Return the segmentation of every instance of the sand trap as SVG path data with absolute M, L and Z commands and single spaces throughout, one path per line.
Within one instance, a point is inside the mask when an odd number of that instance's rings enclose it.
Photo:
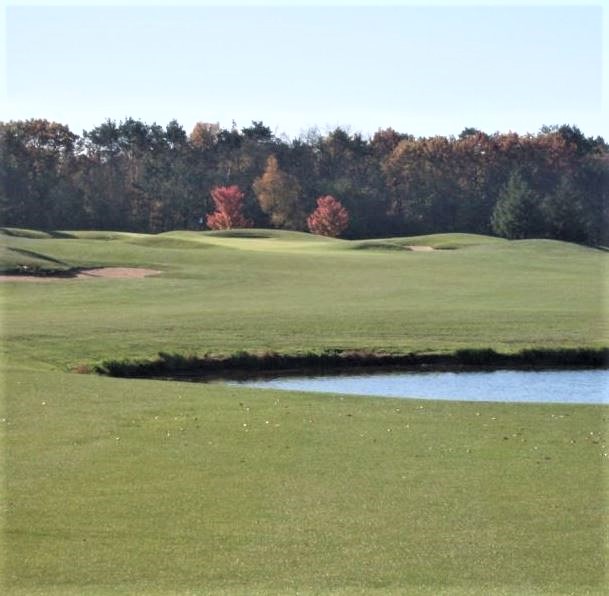
M 72 275 L 49 275 L 45 276 L 23 275 L 0 275 L 0 281 L 7 281 L 30 282 L 40 283 L 51 282 L 73 279 L 112 278 L 113 279 L 138 279 L 153 275 L 159 275 L 161 271 L 151 269 L 139 268 L 115 267 L 104 267 L 106 268 L 83 269 Z
M 139 268 L 113 267 L 108 267 L 104 268 L 101 268 L 82 270 L 75 276 L 80 279 L 93 277 L 112 278 L 141 278 L 153 275 L 157 275 L 161 273 L 161 271 L 151 269 Z
M 408 245 L 408 249 L 412 251 L 423 252 L 427 252 L 436 250 L 434 248 L 430 246 L 418 245 Z

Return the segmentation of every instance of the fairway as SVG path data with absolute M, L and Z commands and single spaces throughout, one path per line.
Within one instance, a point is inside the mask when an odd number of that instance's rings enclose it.
M 142 278 L 66 277 L 45 282 L 2 281 L 3 397 L 1 416 L 4 483 L 4 593 L 13 594 L 604 594 L 607 580 L 607 406 L 470 403 L 380 399 L 259 390 L 215 384 L 116 379 L 77 373 L 109 359 L 153 358 L 159 353 L 230 355 L 241 350 L 293 354 L 330 350 L 447 353 L 463 348 L 490 348 L 507 353 L 529 348 L 596 348 L 608 345 L 606 286 L 609 255 L 603 250 L 549 240 L 513 241 L 465 234 L 355 241 L 326 239 L 301 233 L 260 230 L 226 233 L 173 232 L 155 235 L 110 232 L 41 232 L 11 229 L 2 234 L 2 270 L 66 271 L 105 267 L 150 269 L 161 273 Z
M 32 238 L 4 236 L 7 267 L 25 255 L 53 268 L 116 266 L 144 267 L 163 271 L 161 275 L 140 280 L 66 280 L 51 284 L 5 283 L 2 288 L 5 299 L 4 336 L 9 362 L 69 367 L 109 358 L 152 358 L 160 351 L 183 353 L 231 353 L 239 350 L 293 352 L 327 349 L 361 349 L 395 351 L 447 351 L 468 347 L 492 348 L 508 352 L 530 347 L 601 347 L 608 334 L 603 302 L 607 254 L 599 250 L 548 240 L 514 242 L 474 235 L 442 235 L 412 241 L 447 249 L 416 253 L 403 248 L 409 240 L 355 241 L 328 240 L 302 233 L 269 231 L 244 232 L 243 236 L 210 233 L 174 232 L 155 236 L 111 233 L 66 233 L 61 238 Z

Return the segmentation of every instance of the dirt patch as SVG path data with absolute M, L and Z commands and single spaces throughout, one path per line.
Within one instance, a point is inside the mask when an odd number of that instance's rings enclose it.
M 151 269 L 139 268 L 115 267 L 106 267 L 104 268 L 84 269 L 71 274 L 45 275 L 0 275 L 0 282 L 5 281 L 31 282 L 40 283 L 53 282 L 70 279 L 85 279 L 100 278 L 123 279 L 138 279 L 153 275 L 159 275 L 161 271 Z
M 427 252 L 436 250 L 434 248 L 430 246 L 418 245 L 409 245 L 407 248 L 412 251 L 423 252 Z

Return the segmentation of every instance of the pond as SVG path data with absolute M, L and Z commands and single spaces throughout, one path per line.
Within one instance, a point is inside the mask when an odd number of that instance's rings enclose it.
M 609 370 L 579 370 L 532 371 L 528 370 L 502 370 L 478 372 L 404 372 L 358 375 L 291 376 L 259 380 L 240 381 L 234 383 L 259 388 L 347 394 L 365 396 L 432 399 L 464 401 L 580 403 L 585 404 L 609 404 Z

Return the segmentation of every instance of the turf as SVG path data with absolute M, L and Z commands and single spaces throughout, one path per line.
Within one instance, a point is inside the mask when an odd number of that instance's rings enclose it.
M 130 280 L 95 279 L 3 284 L 4 395 L 0 425 L 3 448 L 3 593 L 14 594 L 604 594 L 607 580 L 607 407 L 410 401 L 261 391 L 223 385 L 116 379 L 65 372 L 75 365 L 119 357 L 152 357 L 159 351 L 228 353 L 242 349 L 288 352 L 351 347 L 400 351 L 490 347 L 507 351 L 530 347 L 593 347 L 607 344 L 604 293 L 607 253 L 589 248 L 548 241 L 510 242 L 463 236 L 444 239 L 456 249 L 421 253 L 404 250 L 358 249 L 356 244 L 260 230 L 226 235 L 178 232 L 156 236 L 71 232 L 60 237 L 21 231 L 2 240 L 12 254 L 37 253 L 42 264 L 60 261 L 68 267 L 111 265 L 152 267 L 164 271 L 161 276 Z
M 609 255 L 602 251 L 553 241 L 510 242 L 473 236 L 459 237 L 467 245 L 459 249 L 424 252 L 357 249 L 358 242 L 324 240 L 304 234 L 259 231 L 260 238 L 180 232 L 157 235 L 73 233 L 70 239 L 5 237 L 7 250 L 36 253 L 43 262 L 75 267 L 110 265 L 143 266 L 163 270 L 162 276 L 140 280 L 74 280 L 42 284 L 9 283 L 3 285 L 7 359 L 15 363 L 36 361 L 56 367 L 69 367 L 108 358 L 152 358 L 160 351 L 183 353 L 231 353 L 239 350 L 293 352 L 329 349 L 365 349 L 398 352 L 421 351 L 450 351 L 462 348 L 490 348 L 506 352 L 529 348 L 602 347 L 607 336 L 604 297 L 604 279 Z M 452 235 L 445 241 L 455 243 L 458 239 Z

